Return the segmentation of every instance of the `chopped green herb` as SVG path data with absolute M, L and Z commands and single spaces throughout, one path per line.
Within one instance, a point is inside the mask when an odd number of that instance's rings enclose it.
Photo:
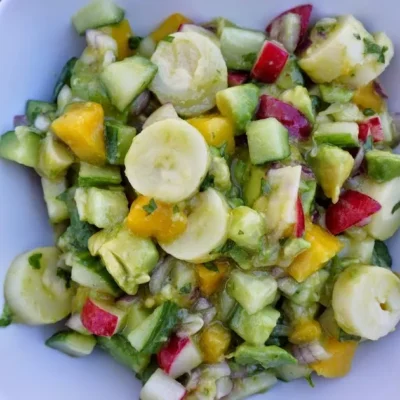
M 233 197 L 235 198 L 227 198 L 227 201 L 229 205 L 232 209 L 237 207 L 245 205 L 244 204 L 244 202 L 241 198 L 237 197 Z
M 248 62 L 249 63 L 254 64 L 257 58 L 257 54 L 255 53 L 249 53 L 247 54 L 242 57 L 244 62 Z
M 385 53 L 388 49 L 388 47 L 383 45 L 382 50 L 378 58 L 378 62 L 383 63 L 385 63 Z
M 0 327 L 5 327 L 11 324 L 12 322 L 12 313 L 10 308 L 7 303 L 6 305 L 5 303 L 3 310 L 3 311 L 0 317 Z
M 211 175 L 207 175 L 205 179 L 203 181 L 200 187 L 200 191 L 204 191 L 208 189 L 209 187 L 213 187 L 214 183 L 214 177 Z
M 28 261 L 30 265 L 33 269 L 37 269 L 38 271 L 41 267 L 41 265 L 40 261 L 42 257 L 42 253 L 34 253 L 36 254 L 32 254 L 28 259 Z
M 266 178 L 262 178 L 261 181 L 261 185 L 263 194 L 269 194 L 271 191 L 271 187 L 269 183 Z
M 186 284 L 180 288 L 180 293 L 183 294 L 189 294 L 191 292 L 192 288 L 192 287 L 191 283 L 188 283 Z
M 212 262 L 206 262 L 205 264 L 204 262 L 204 267 L 211 271 L 215 272 L 219 272 L 219 270 L 216 264 Z
M 149 215 L 153 213 L 157 208 L 157 205 L 154 199 L 152 198 L 149 203 L 145 206 L 143 206 L 143 208 L 147 213 Z
M 322 25 L 320 25 L 316 27 L 317 33 L 320 34 L 325 34 L 326 32 L 326 27 Z
M 400 201 L 393 207 L 392 212 L 393 215 L 400 207 Z
M 173 213 L 175 213 L 175 214 L 180 212 L 180 207 L 179 209 L 178 205 L 174 205 L 173 209 Z
M 58 277 L 65 280 L 65 285 L 68 290 L 71 286 L 71 274 L 69 271 L 65 270 L 62 268 L 58 268 L 56 273 L 57 277 Z
M 169 43 L 172 43 L 174 39 L 174 36 L 169 35 L 165 37 L 161 40 Z
M 392 266 L 392 258 L 388 249 L 387 245 L 382 241 L 376 240 L 375 243 L 372 256 L 372 265 L 374 265 L 385 268 L 389 268 L 389 270 Z
M 245 233 L 241 230 L 239 230 L 238 234 L 241 235 L 243 235 Z
M 131 50 L 137 50 L 140 44 L 143 39 L 142 37 L 138 36 L 133 36 L 128 39 L 128 45 Z
M 373 109 L 369 108 L 367 108 L 363 110 L 363 114 L 366 116 L 372 116 L 376 114 L 376 113 Z
M 378 56 L 378 62 L 383 63 L 385 63 L 385 53 L 388 49 L 386 45 L 382 47 L 375 43 L 371 40 L 367 38 L 363 38 L 364 46 L 364 54 L 377 54 Z
M 213 250 L 212 253 L 224 254 L 229 253 L 229 251 L 233 249 L 235 247 L 235 243 L 233 241 L 229 240 L 225 243 L 225 244 Z
M 225 141 L 219 148 L 219 153 L 221 157 L 226 159 L 228 155 L 227 154 L 227 144 Z
M 361 40 L 361 36 L 357 33 L 356 33 L 352 35 L 354 35 L 354 36 L 357 40 Z
M 314 388 L 315 386 L 314 382 L 313 381 L 311 373 L 310 375 L 309 375 L 306 377 L 305 378 L 310 386 L 310 387 Z
M 339 334 L 339 341 L 342 342 L 351 341 L 360 342 L 361 338 L 361 337 L 349 334 L 344 331 L 345 330 L 340 329 Z

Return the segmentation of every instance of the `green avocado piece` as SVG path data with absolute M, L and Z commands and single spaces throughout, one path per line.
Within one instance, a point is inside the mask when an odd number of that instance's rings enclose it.
M 308 91 L 305 87 L 301 86 L 296 86 L 295 88 L 289 89 L 282 93 L 280 97 L 282 101 L 290 104 L 304 114 L 308 120 L 312 123 L 315 121 L 314 111 L 311 98 Z
M 325 195 L 335 203 L 338 201 L 341 188 L 344 183 L 350 176 L 354 163 L 353 157 L 347 152 L 338 147 L 324 144 L 311 151 L 308 157 L 308 161 L 312 168 L 316 176 L 318 182 L 321 186 Z
M 354 91 L 345 87 L 341 85 L 333 84 L 320 84 L 319 87 L 321 94 L 323 100 L 328 103 L 346 103 L 350 102 L 353 96 Z
M 378 182 L 386 182 L 398 177 L 400 177 L 400 155 L 392 153 L 386 151 L 376 150 L 372 150 L 366 153 L 367 173 L 369 177 Z
M 237 363 L 243 365 L 250 365 L 259 364 L 266 369 L 274 368 L 289 364 L 297 364 L 297 360 L 289 353 L 285 350 L 277 346 L 262 346 L 264 345 L 256 346 L 245 343 L 239 345 L 233 354 Z

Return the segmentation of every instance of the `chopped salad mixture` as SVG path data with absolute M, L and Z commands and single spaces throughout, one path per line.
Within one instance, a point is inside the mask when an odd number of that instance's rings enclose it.
M 28 100 L 25 115 L 14 117 L 15 128 L 0 137 L 0 156 L 34 169 L 40 175 L 49 218 L 54 228 L 55 246 L 35 249 L 20 255 L 12 263 L 5 279 L 5 306 L 0 326 L 18 323 L 33 325 L 56 323 L 66 318 L 65 329 L 48 339 L 47 345 L 74 357 L 89 356 L 97 345 L 134 372 L 144 385 L 140 395 L 141 400 L 238 400 L 270 389 L 277 380 L 311 379 L 312 373 L 328 378 L 339 378 L 349 373 L 355 352 L 363 340 L 378 340 L 393 331 L 400 318 L 400 277 L 391 270 L 392 259 L 384 242 L 400 228 L 400 156 L 391 152 L 400 139 L 386 105 L 387 96 L 377 79 L 393 59 L 393 43 L 383 32 L 371 33 L 352 15 L 323 18 L 310 27 L 311 5 L 302 5 L 280 14 L 262 31 L 241 27 L 222 17 L 201 25 L 178 13 L 171 15 L 146 37 L 135 36 L 123 10 L 110 0 L 95 0 L 71 17 L 77 32 L 86 36 L 87 46 L 79 58 L 71 58 L 64 66 L 50 102 Z

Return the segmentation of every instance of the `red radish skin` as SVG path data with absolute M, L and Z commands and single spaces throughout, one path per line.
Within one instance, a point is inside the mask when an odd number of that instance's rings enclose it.
M 87 299 L 81 313 L 81 317 L 82 323 L 87 330 L 93 334 L 99 336 L 111 337 L 116 333 L 119 321 L 119 317 L 107 311 L 96 304 L 90 299 Z
M 288 130 L 290 135 L 296 138 L 302 139 L 306 139 L 311 135 L 312 128 L 308 120 L 302 113 L 292 106 L 277 99 L 271 96 L 263 95 L 260 98 L 259 108 L 256 115 L 256 119 L 263 119 L 272 117 L 275 118 L 283 124 Z
M 267 26 L 266 31 L 269 35 L 271 31 L 273 24 L 279 23 L 280 19 L 285 15 L 291 13 L 296 14 L 300 16 L 301 25 L 300 28 L 300 32 L 298 44 L 302 42 L 306 35 L 313 7 L 311 4 L 305 4 L 293 8 L 284 12 L 278 16 Z
M 263 45 L 258 55 L 258 57 L 252 69 L 251 74 L 252 78 L 265 83 L 274 83 L 277 79 L 281 73 L 284 68 L 289 57 L 289 53 L 279 44 L 276 42 L 266 40 Z
M 161 349 L 157 355 L 157 359 L 159 367 L 163 369 L 168 375 L 174 362 L 177 356 L 182 350 L 191 340 L 187 337 L 181 338 L 174 335 L 169 340 L 165 346 Z
M 358 122 L 359 129 L 359 133 L 358 137 L 360 141 L 365 142 L 366 142 L 367 139 L 370 133 L 370 127 L 368 123 L 366 122 L 360 122 L 359 124 Z
M 242 85 L 248 81 L 250 77 L 248 73 L 247 72 L 239 71 L 229 71 L 228 74 L 228 86 L 230 87 Z
M 305 219 L 304 212 L 300 195 L 299 194 L 296 205 L 297 219 L 295 229 L 295 235 L 298 239 L 299 238 L 303 236 L 305 231 Z
M 328 230 L 335 235 L 339 234 L 351 227 L 358 224 L 381 209 L 381 205 L 374 199 L 358 191 L 348 190 L 341 195 L 338 202 L 329 206 L 326 212 L 326 225 Z
M 384 133 L 380 117 L 378 116 L 373 116 L 368 119 L 364 121 L 359 123 L 359 139 L 365 142 L 369 134 L 371 134 L 374 142 L 379 142 L 384 140 Z

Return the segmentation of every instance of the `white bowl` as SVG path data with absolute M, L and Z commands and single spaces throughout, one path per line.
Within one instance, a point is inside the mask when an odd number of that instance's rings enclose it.
M 70 17 L 87 0 L 0 0 L 0 133 L 12 129 L 12 116 L 23 113 L 26 99 L 49 99 L 56 79 L 64 63 L 73 55 L 79 55 L 84 41 L 71 28 Z M 138 399 L 140 385 L 132 372 L 120 366 L 101 352 L 83 359 L 72 359 L 44 346 L 44 342 L 55 329 L 51 327 L 32 328 L 14 325 L 0 331 L 0 400 L 20 400 L 24 399 L 57 400 L 109 399 L 128 400 Z M 362 344 L 355 358 L 352 371 L 347 377 L 337 380 L 314 379 L 317 387 L 313 389 L 304 381 L 280 384 L 269 393 L 255 398 L 310 400 L 370 400 L 378 398 L 388 400 L 400 398 L 400 330 L 379 341 Z M 22 251 L 53 242 L 37 177 L 32 171 L 16 164 L 0 160 L 0 283 L 4 278 L 7 268 L 14 257 Z M 204 21 L 217 16 L 224 16 L 244 26 L 263 29 L 272 16 L 299 3 L 292 0 L 271 1 L 257 0 L 119 0 L 120 5 L 127 9 L 127 14 L 136 33 L 144 35 L 166 16 L 175 11 L 180 11 L 198 21 Z M 395 43 L 398 53 L 400 44 L 398 14 L 400 7 L 396 0 L 365 1 L 361 0 L 343 0 L 329 1 L 315 0 L 314 17 L 353 13 L 364 22 L 370 30 L 385 30 Z M 400 96 L 399 57 L 386 72 L 383 79 L 390 96 L 390 104 L 393 111 L 400 111 Z M 390 241 L 394 261 L 400 259 L 400 235 Z

